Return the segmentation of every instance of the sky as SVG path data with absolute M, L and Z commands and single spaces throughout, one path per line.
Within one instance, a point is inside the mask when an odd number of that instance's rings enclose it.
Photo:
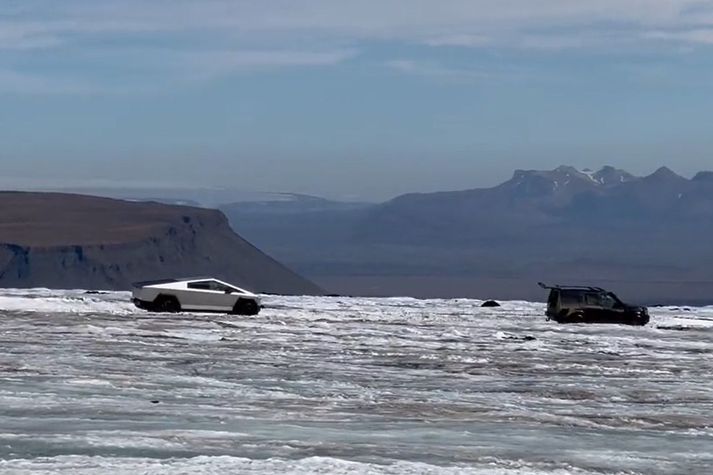
M 713 164 L 713 0 L 60 0 L 0 0 L 0 186 L 7 188 L 109 186 L 215 188 L 306 193 L 341 199 L 381 200 L 406 192 L 462 189 L 493 185 L 510 177 L 514 169 L 549 169 L 564 164 L 593 169 L 609 164 L 645 175 L 664 164 L 686 177 Z

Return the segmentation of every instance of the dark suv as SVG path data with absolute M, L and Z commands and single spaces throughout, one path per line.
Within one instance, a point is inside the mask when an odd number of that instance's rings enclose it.
M 598 287 L 560 286 L 549 286 L 539 282 L 540 287 L 550 290 L 546 313 L 547 317 L 559 323 L 609 323 L 635 325 L 646 325 L 649 321 L 649 315 L 646 307 L 628 305 L 624 303 L 613 293 Z

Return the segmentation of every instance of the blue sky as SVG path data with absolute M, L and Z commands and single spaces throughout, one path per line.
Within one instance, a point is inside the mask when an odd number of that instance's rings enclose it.
M 594 168 L 609 163 L 643 175 L 664 164 L 687 176 L 713 164 L 713 1 L 665 0 L 438 0 L 273 0 L 254 1 L 224 0 L 0 0 L 0 158 L 3 187 L 103 185 L 233 187 L 250 191 L 293 191 L 342 198 L 380 199 L 406 192 L 468 188 L 494 184 L 510 176 L 514 168 L 553 168 L 561 163 Z

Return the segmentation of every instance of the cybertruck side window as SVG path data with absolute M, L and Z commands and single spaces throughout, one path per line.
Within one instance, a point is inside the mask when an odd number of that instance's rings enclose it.
M 206 290 L 222 292 L 226 292 L 228 291 L 233 292 L 236 290 L 234 288 L 227 286 L 216 281 L 210 280 L 212 281 L 206 281 L 194 282 L 188 283 L 188 288 L 191 289 Z
M 233 292 L 235 289 L 231 287 L 225 285 L 218 282 L 214 282 L 213 281 L 211 290 L 213 290 L 223 292 Z
M 207 290 L 215 290 L 211 288 L 212 281 L 202 281 L 198 282 L 191 282 L 187 284 L 188 289 Z

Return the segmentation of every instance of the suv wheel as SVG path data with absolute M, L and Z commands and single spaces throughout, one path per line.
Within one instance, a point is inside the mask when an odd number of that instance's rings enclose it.
M 577 311 L 570 315 L 568 319 L 569 323 L 584 323 L 584 313 L 580 311 Z
M 632 318 L 632 323 L 633 325 L 644 326 L 649 323 L 649 319 L 648 315 L 637 315 Z

